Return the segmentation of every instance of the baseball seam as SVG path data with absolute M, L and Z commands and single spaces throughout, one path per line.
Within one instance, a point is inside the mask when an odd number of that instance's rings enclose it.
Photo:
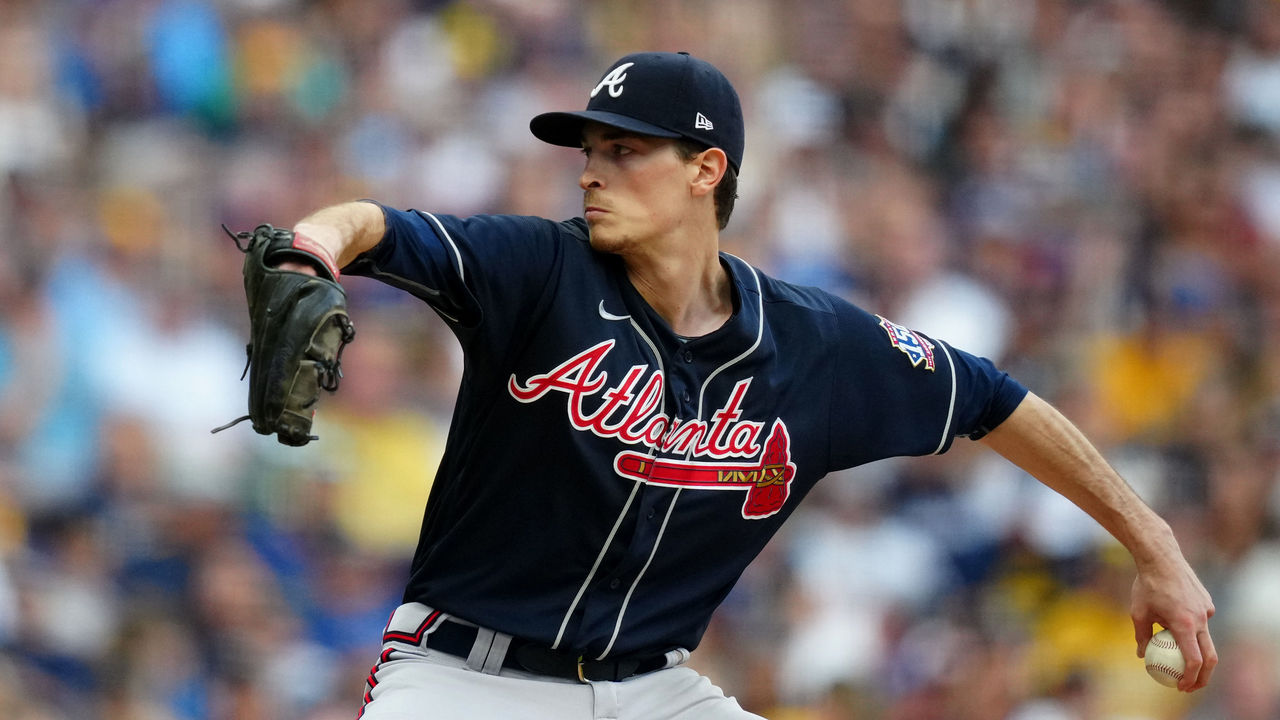
M 1183 679 L 1183 672 L 1179 671 L 1172 667 L 1161 664 L 1152 664 L 1147 667 L 1151 670 L 1162 672 L 1179 680 Z

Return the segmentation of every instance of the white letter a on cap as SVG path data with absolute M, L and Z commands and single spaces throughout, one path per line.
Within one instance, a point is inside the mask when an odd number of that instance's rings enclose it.
M 620 96 L 624 89 L 622 84 L 627 76 L 625 71 L 635 63 L 629 62 L 620 65 L 616 67 L 608 73 L 590 93 L 590 97 L 594 97 L 599 93 L 601 89 L 607 86 L 609 89 L 609 95 L 615 98 Z

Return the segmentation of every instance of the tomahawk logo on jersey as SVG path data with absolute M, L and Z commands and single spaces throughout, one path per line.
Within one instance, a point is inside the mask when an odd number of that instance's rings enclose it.
M 735 463 L 687 461 L 657 458 L 630 451 L 624 451 L 615 458 L 615 468 L 619 475 L 651 484 L 717 490 L 743 489 L 747 491 L 741 512 L 743 519 L 761 519 L 769 517 L 781 510 L 789 495 L 791 482 L 796 472 L 796 465 L 790 461 L 788 436 L 784 422 L 776 419 L 765 446 L 759 463 Z

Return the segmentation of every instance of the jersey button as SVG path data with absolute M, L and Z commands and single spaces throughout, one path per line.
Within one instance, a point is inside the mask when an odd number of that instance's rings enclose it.
M 693 355 L 691 351 L 686 349 L 683 354 L 683 358 L 684 362 L 689 363 L 693 362 Z
M 610 581 L 609 586 L 610 589 L 615 590 L 619 588 L 621 584 L 621 579 L 615 578 Z
M 691 396 L 688 390 L 684 390 L 682 393 L 682 401 L 687 404 L 687 403 L 691 402 Z

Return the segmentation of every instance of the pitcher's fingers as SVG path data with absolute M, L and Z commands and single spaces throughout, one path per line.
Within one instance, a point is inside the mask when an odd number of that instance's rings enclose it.
M 1197 645 L 1200 650 L 1202 658 L 1202 663 L 1195 681 L 1188 690 L 1192 691 L 1202 688 L 1208 685 L 1218 662 L 1218 655 L 1210 632 L 1207 628 L 1199 630 L 1196 634 Z
M 1172 634 L 1184 661 L 1183 676 L 1177 686 L 1180 691 L 1190 692 L 1198 681 L 1199 674 L 1203 663 L 1203 658 L 1200 646 L 1196 636 L 1197 628 L 1193 622 L 1172 622 L 1164 627 Z
M 1152 626 L 1152 622 L 1146 618 L 1135 618 L 1133 619 L 1137 652 L 1139 658 L 1145 657 L 1145 651 L 1148 644 L 1153 635 Z

